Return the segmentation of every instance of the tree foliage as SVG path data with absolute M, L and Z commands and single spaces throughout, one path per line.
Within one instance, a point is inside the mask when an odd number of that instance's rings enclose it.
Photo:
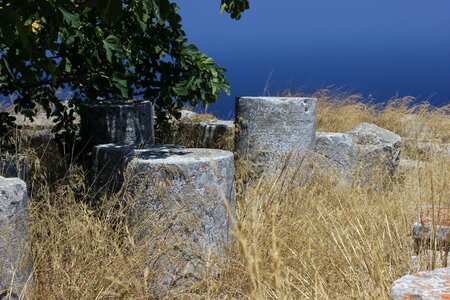
M 100 100 L 122 100 L 134 98 L 141 98 L 153 100 L 158 118 L 168 113 L 175 115 L 185 102 L 193 105 L 214 103 L 222 92 L 229 93 L 229 85 L 224 76 L 224 69 L 218 66 L 214 60 L 201 52 L 196 46 L 189 44 L 182 28 L 179 7 L 169 0 L 16 0 L 0 1 L 0 89 L 3 96 L 14 98 L 15 110 L 32 118 L 36 111 L 36 103 L 40 105 L 57 120 L 56 131 L 71 131 L 75 113 L 76 104 L 82 101 L 93 102 Z M 248 0 L 222 0 L 221 10 L 230 14 L 232 18 L 239 19 L 243 11 L 249 8 Z M 57 95 L 58 90 L 69 90 L 72 95 L 68 106 L 62 105 Z M 4 123 L 13 121 L 6 114 L 2 114 L 0 121 Z

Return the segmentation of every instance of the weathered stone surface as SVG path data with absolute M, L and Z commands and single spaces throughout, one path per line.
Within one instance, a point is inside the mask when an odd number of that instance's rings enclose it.
M 427 300 L 450 299 L 450 268 L 444 268 L 431 271 L 420 272 L 413 275 L 406 275 L 394 282 L 391 291 L 393 300 Z
M 326 170 L 331 170 L 341 176 L 346 180 L 350 180 L 352 175 L 352 171 L 354 167 L 356 156 L 353 146 L 353 139 L 351 135 L 346 133 L 317 132 L 317 134 L 314 151 L 317 155 L 317 163 Z
M 429 247 L 433 236 L 433 229 L 435 226 L 435 243 L 439 249 L 447 245 L 450 238 L 450 207 L 442 206 L 433 206 L 430 205 L 420 208 L 417 220 L 413 225 L 413 236 L 417 253 L 422 248 Z
M 158 132 L 157 141 L 162 144 L 172 144 L 181 145 L 190 148 L 207 148 L 234 151 L 234 138 L 235 128 L 234 121 L 220 120 L 210 114 L 201 114 L 185 110 L 181 110 L 181 117 L 179 120 L 171 119 L 168 128 L 164 128 L 164 132 Z
M 236 142 L 236 151 L 238 159 L 249 160 L 258 165 L 256 174 L 265 172 L 271 175 L 275 175 L 284 164 L 288 154 L 292 154 L 291 159 L 293 161 L 305 155 L 313 145 L 315 139 L 316 123 L 316 99 L 312 98 L 277 97 L 239 97 L 236 102 L 236 123 L 237 127 Z
M 28 205 L 27 190 L 25 182 L 17 178 L 4 178 L 0 176 L 0 291 L 8 290 L 17 296 L 24 295 L 21 293 L 26 293 L 31 290 L 32 282 L 31 276 L 32 272 L 31 260 L 29 251 L 28 214 Z
M 182 110 L 180 111 L 181 115 L 180 120 L 187 119 L 189 120 L 190 119 L 194 117 L 199 114 L 192 111 L 186 110 Z
M 195 123 L 193 122 L 179 122 L 177 125 L 177 131 L 174 143 L 176 144 L 180 144 L 187 147 L 220 149 L 224 150 L 233 151 L 234 147 L 234 137 L 235 127 L 233 121 L 217 120 L 211 120 L 211 121 Z
M 29 177 L 29 169 L 28 164 L 26 159 L 26 155 L 22 154 L 14 154 L 12 155 L 8 154 L 0 156 L 0 175 L 7 178 L 14 177 L 18 177 L 28 183 Z
M 172 288 L 184 286 L 200 278 L 205 278 L 210 270 L 206 267 L 209 257 L 221 257 L 224 252 L 224 247 L 230 239 L 229 230 L 233 227 L 235 215 L 234 162 L 233 154 L 227 151 L 211 149 L 190 149 L 169 145 L 152 145 L 139 150 L 131 146 L 103 145 L 95 148 L 104 161 L 114 161 L 116 169 L 121 169 L 126 174 L 125 178 L 119 178 L 133 203 L 130 215 L 133 224 L 140 227 L 149 214 L 154 219 L 159 232 L 158 236 L 147 237 L 145 241 L 148 245 L 149 254 L 154 255 L 160 247 L 166 249 L 152 263 L 151 269 L 158 273 L 154 276 L 152 285 L 160 292 Z M 120 166 L 116 163 L 122 154 L 125 154 Z M 143 229 L 140 240 L 147 235 Z
M 380 168 L 392 175 L 394 174 L 398 166 L 400 158 L 399 153 L 400 155 L 401 137 L 387 130 L 373 124 L 363 123 L 354 128 L 350 133 L 353 138 L 353 142 L 358 160 L 358 162 L 362 168 L 366 169 Z
M 135 145 L 111 144 L 103 144 L 94 147 L 93 154 L 93 159 L 92 172 L 90 177 L 91 185 L 94 191 L 99 194 L 106 192 L 111 194 L 116 192 L 121 188 L 123 181 L 123 172 L 126 165 L 125 160 L 126 155 L 133 151 L 134 149 L 139 147 Z
M 389 175 L 393 175 L 397 169 L 399 164 L 400 145 L 401 139 L 398 135 L 372 124 L 362 123 L 350 132 L 346 133 L 333 133 L 321 132 L 317 133 L 314 150 L 319 164 L 322 168 L 333 170 L 337 175 L 341 175 L 344 179 L 349 180 L 353 178 L 357 178 L 364 183 L 368 182 L 373 175 L 378 171 L 383 171 Z
M 88 152 L 96 145 L 111 143 L 134 144 L 150 144 L 154 143 L 153 117 L 153 110 L 151 102 L 143 101 L 131 101 L 129 102 L 121 102 L 93 104 L 83 104 L 80 108 L 80 128 L 81 144 Z

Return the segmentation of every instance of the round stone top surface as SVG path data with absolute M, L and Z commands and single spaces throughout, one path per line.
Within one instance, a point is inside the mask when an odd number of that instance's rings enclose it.
M 21 185 L 26 186 L 26 183 L 22 180 L 20 178 L 14 177 L 6 177 L 0 176 L 0 187 L 4 188 L 5 187 L 13 186 L 18 184 Z
M 316 98 L 302 97 L 258 97 L 244 96 L 242 97 L 238 97 L 239 101 L 258 101 L 269 102 L 275 104 L 280 104 L 300 102 L 309 102 L 313 101 L 314 102 L 318 100 Z
M 393 144 L 398 143 L 402 140 L 400 136 L 386 129 L 380 127 L 376 125 L 368 123 L 362 123 L 349 132 L 353 137 L 356 144 L 365 145 L 370 145 Z
M 160 144 L 142 145 L 131 145 L 109 144 L 106 144 L 95 147 L 98 151 L 113 152 L 123 152 L 127 160 L 139 161 L 141 163 L 145 162 L 151 164 L 167 163 L 172 164 L 200 162 L 210 160 L 217 160 L 234 158 L 233 152 L 218 149 L 196 148 L 187 148 L 177 145 Z

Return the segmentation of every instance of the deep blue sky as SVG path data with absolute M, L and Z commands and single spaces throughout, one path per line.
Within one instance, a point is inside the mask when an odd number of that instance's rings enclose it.
M 296 90 L 300 88 L 308 93 L 332 84 L 347 92 L 358 92 L 367 96 L 371 94 L 382 102 L 397 94 L 401 96 L 411 95 L 438 105 L 450 103 L 450 0 L 250 0 L 251 7 L 239 21 L 232 20 L 227 14 L 219 15 L 220 0 L 179 0 L 185 30 L 190 41 L 228 70 L 226 75 L 232 86 L 231 97 L 224 96 L 209 109 L 223 117 L 231 117 L 234 112 L 234 97 L 241 95 L 263 95 L 266 82 L 270 83 L 269 94 L 277 94 L 286 89 Z

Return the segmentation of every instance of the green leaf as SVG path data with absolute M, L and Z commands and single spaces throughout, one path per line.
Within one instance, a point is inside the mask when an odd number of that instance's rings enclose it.
M 106 52 L 107 61 L 112 62 L 112 51 L 120 51 L 121 49 L 119 45 L 119 38 L 114 35 L 109 35 L 104 41 L 103 39 L 104 48 Z
M 72 65 L 69 59 L 67 58 L 66 58 L 62 61 L 64 61 L 64 71 L 68 73 L 70 73 L 72 70 Z
M 113 83 L 116 88 L 119 89 L 123 98 L 127 98 L 129 97 L 128 88 L 128 84 L 127 80 L 122 77 L 122 74 L 115 72 L 113 75 Z
M 62 12 L 64 20 L 68 23 L 71 27 L 76 28 L 80 27 L 81 23 L 80 18 L 78 14 L 73 14 L 61 7 L 57 8 Z
M 139 15 L 138 15 L 135 11 L 134 16 L 140 28 L 144 33 L 147 28 L 147 26 L 146 22 L 141 19 Z
M 187 96 L 188 94 L 189 89 L 187 88 L 186 83 L 184 80 L 183 82 L 176 84 L 172 89 L 178 97 L 179 96 Z

